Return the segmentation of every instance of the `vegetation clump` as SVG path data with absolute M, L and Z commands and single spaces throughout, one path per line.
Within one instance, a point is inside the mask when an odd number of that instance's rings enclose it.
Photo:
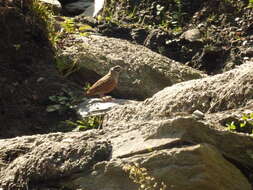
M 244 113 L 242 114 L 240 119 L 238 120 L 233 121 L 226 124 L 227 128 L 232 131 L 241 132 L 252 134 L 253 134 L 253 112 L 249 113 Z
M 72 121 L 69 120 L 65 121 L 65 125 L 66 124 L 71 127 L 72 127 L 76 128 L 74 129 L 78 131 L 83 131 L 91 129 L 99 129 L 101 127 L 103 119 L 103 116 L 101 115 L 97 115 L 99 116 L 92 116 L 84 118 L 80 120 Z
M 166 190 L 167 186 L 163 183 L 165 182 L 159 182 L 153 177 L 149 175 L 146 168 L 142 168 L 137 164 L 136 163 L 131 165 L 129 164 L 127 164 L 123 166 L 123 170 L 129 174 L 129 178 L 135 183 L 140 185 L 139 186 L 138 190 Z
M 46 35 L 53 46 L 53 48 L 56 44 L 58 39 L 58 34 L 56 31 L 55 27 L 55 23 L 54 14 L 51 7 L 45 4 L 38 0 L 32 0 L 28 8 L 31 16 L 33 25 L 37 25 L 38 26 L 42 25 L 44 29 L 44 34 Z

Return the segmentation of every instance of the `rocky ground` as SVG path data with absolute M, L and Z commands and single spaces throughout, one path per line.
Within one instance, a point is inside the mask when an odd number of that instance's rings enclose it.
M 55 24 L 50 29 L 52 16 L 45 14 L 44 6 L 30 0 L 0 1 L 0 34 L 5 37 L 0 40 L 0 189 L 53 189 L 125 190 L 152 187 L 152 189 L 185 190 L 221 189 L 228 190 L 251 190 L 253 186 L 253 140 L 252 136 L 253 102 L 253 27 L 252 2 L 245 0 L 223 0 L 141 1 L 107 1 L 104 9 L 96 19 L 79 15 L 83 10 L 73 7 L 73 3 L 78 6 L 85 1 L 60 1 L 64 10 L 54 3 Z M 110 95 L 114 97 L 135 100 L 123 105 L 118 105 L 98 120 L 93 117 L 87 120 L 92 127 L 98 121 L 100 128 L 81 132 L 74 132 L 72 127 L 66 125 L 66 120 L 84 128 L 84 121 L 79 119 L 72 106 L 80 102 L 80 97 L 85 101 L 83 87 L 95 81 L 108 72 L 109 68 L 118 64 L 123 67 L 118 88 Z M 78 15 L 73 18 L 64 17 L 60 14 L 71 15 Z M 56 37 L 49 31 L 54 30 Z
M 105 35 L 115 37 L 123 38 L 145 46 L 170 58 L 190 66 L 204 71 L 210 74 L 219 73 L 233 68 L 252 58 L 253 32 L 253 20 L 252 4 L 248 1 L 239 1 L 235 0 L 223 1 L 217 0 L 211 1 L 207 0 L 177 1 L 172 0 L 168 1 L 161 1 L 119 1 L 109 1 L 108 8 L 104 11 L 104 15 L 108 17 L 113 22 L 99 24 L 99 31 Z

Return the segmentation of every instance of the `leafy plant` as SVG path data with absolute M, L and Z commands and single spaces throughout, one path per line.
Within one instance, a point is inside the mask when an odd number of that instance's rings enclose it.
M 74 19 L 70 18 L 66 18 L 64 22 L 61 23 L 62 28 L 66 31 L 64 32 L 70 33 L 74 33 L 75 31 L 75 26 Z
M 63 56 L 58 56 L 57 58 L 56 56 L 55 63 L 57 68 L 60 74 L 64 76 L 65 77 L 66 77 L 75 72 L 79 70 L 80 69 L 80 65 L 76 62 L 71 60 L 67 57 Z
M 249 8 L 253 8 L 253 0 L 249 0 L 248 6 Z
M 173 30 L 174 35 L 175 34 L 179 34 L 183 32 L 183 31 L 182 27 L 178 26 L 179 27 L 175 27 Z
M 83 91 L 87 91 L 91 86 L 91 84 L 87 82 L 87 84 L 86 82 L 83 89 L 85 90 Z
M 93 116 L 87 117 L 83 119 L 75 121 L 75 122 L 68 120 L 66 122 L 67 125 L 75 127 L 79 131 L 84 131 L 90 129 L 95 129 L 100 127 L 102 123 L 103 119 L 103 116 L 99 115 L 100 116 Z
M 61 36 L 63 36 L 67 34 L 78 34 L 82 36 L 87 36 L 90 34 L 86 31 L 92 29 L 92 27 L 91 26 L 86 24 L 82 25 L 81 26 L 77 24 L 73 18 L 65 18 L 64 22 L 61 23 L 61 27 L 63 28 L 63 33 L 62 31 Z
M 137 10 L 137 6 L 134 6 L 133 10 L 129 12 L 127 17 L 131 19 L 131 18 L 135 18 L 137 15 L 136 14 Z
M 166 20 L 167 19 L 162 19 L 161 22 L 161 24 L 159 24 L 160 27 L 166 29 L 168 29 L 170 24 L 170 21 Z
M 227 128 L 232 131 L 243 132 L 245 132 L 251 134 L 253 133 L 253 112 L 249 113 L 243 113 L 240 119 L 238 120 L 240 121 L 233 121 L 229 123 L 226 124 Z
M 113 18 L 113 13 L 111 9 L 107 7 L 105 7 L 103 11 L 103 16 L 98 16 L 98 21 L 106 21 L 107 23 L 112 22 Z
M 46 111 L 49 112 L 58 112 L 60 114 L 67 113 L 65 112 L 73 111 L 74 107 L 75 107 L 74 102 L 76 101 L 76 97 L 72 94 L 72 92 L 66 89 L 62 89 L 64 90 L 60 93 L 56 95 L 50 96 L 49 99 L 52 103 L 51 105 L 48 105 Z
M 164 183 L 165 182 L 159 182 L 153 177 L 149 175 L 146 168 L 143 168 L 139 167 L 139 165 L 135 163 L 134 165 L 127 164 L 123 166 L 123 170 L 129 174 L 129 177 L 134 183 L 139 184 L 139 190 L 166 190 L 166 186 L 167 187 Z
M 84 32 L 93 28 L 89 25 L 86 24 L 84 25 L 79 26 L 78 30 L 81 32 Z

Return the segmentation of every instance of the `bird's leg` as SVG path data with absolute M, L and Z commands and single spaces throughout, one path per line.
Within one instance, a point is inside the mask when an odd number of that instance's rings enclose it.
M 99 98 L 101 98 L 103 102 L 106 102 L 113 101 L 113 98 L 110 96 L 104 96 L 103 94 L 99 96 L 101 97 Z

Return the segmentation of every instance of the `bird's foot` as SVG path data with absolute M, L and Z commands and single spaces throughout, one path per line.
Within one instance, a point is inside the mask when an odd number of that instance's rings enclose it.
M 104 96 L 106 97 L 102 97 L 102 101 L 105 102 L 106 102 L 115 101 L 113 100 L 115 99 L 110 96 Z

